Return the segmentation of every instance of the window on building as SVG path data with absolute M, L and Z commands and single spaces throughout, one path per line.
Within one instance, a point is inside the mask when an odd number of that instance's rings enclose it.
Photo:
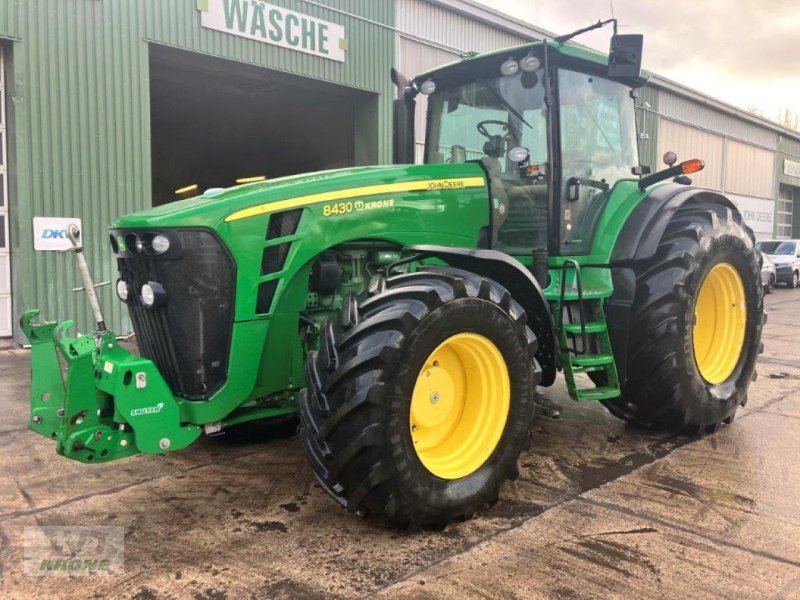
M 777 221 L 776 238 L 792 238 L 793 203 L 791 187 L 781 186 L 779 190 L 779 197 L 777 207 Z

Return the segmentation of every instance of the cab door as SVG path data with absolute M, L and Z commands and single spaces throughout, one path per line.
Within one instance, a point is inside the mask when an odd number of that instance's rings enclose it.
M 635 122 L 634 101 L 629 87 L 592 74 L 558 69 L 558 112 L 561 173 L 560 184 L 560 254 L 587 254 L 590 250 L 596 224 L 614 185 L 618 180 L 632 177 L 631 169 L 639 163 Z

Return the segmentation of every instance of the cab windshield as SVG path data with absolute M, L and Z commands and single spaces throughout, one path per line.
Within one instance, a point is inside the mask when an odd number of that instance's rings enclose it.
M 533 248 L 547 248 L 547 179 L 545 175 L 547 159 L 547 138 L 544 105 L 543 73 L 541 68 L 534 71 L 464 83 L 436 91 L 429 99 L 429 132 L 425 156 L 425 163 L 459 163 L 478 159 L 488 172 L 492 203 L 492 232 L 493 246 L 509 252 L 528 252 Z
M 488 175 L 492 206 L 492 246 L 512 254 L 529 254 L 532 249 L 548 249 L 548 200 L 549 170 L 554 163 L 548 155 L 547 132 L 547 113 L 544 103 L 544 73 L 541 67 L 535 70 L 448 85 L 439 84 L 428 100 L 428 133 L 425 150 L 425 163 L 458 163 L 477 160 L 482 163 Z M 558 100 L 557 140 L 560 147 L 560 186 L 555 195 L 560 206 L 558 238 L 562 255 L 589 253 L 597 222 L 616 182 L 632 176 L 631 169 L 639 163 L 633 99 L 629 87 L 598 76 L 564 69 L 558 69 L 554 97 Z

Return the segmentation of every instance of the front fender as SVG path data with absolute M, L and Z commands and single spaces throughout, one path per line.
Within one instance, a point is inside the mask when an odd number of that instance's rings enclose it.
M 454 267 L 466 270 L 491 279 L 504 286 L 528 314 L 528 323 L 538 339 L 538 349 L 536 355 L 542 369 L 542 386 L 550 386 L 555 380 L 557 366 L 556 359 L 558 355 L 554 325 L 549 305 L 540 287 L 528 269 L 513 257 L 499 251 L 478 249 L 458 248 L 430 245 L 414 245 L 408 246 L 403 250 L 421 255 L 425 258 L 437 258 Z

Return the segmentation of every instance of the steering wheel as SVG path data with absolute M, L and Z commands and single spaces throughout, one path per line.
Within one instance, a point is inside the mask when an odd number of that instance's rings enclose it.
M 479 122 L 476 126 L 477 131 L 483 136 L 492 141 L 493 135 L 488 132 L 485 125 L 498 125 L 503 127 L 507 131 L 508 127 L 508 123 L 504 121 L 496 120 L 486 120 Z

